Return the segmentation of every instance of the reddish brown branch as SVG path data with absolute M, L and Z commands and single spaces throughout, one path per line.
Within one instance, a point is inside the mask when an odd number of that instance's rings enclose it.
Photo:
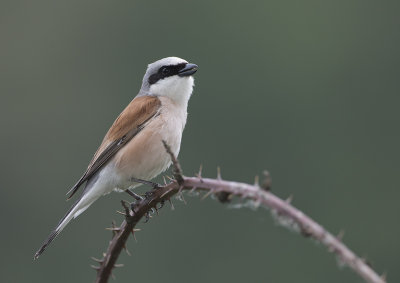
M 304 234 L 315 239 L 327 247 L 329 251 L 335 253 L 338 258 L 362 277 L 365 281 L 375 283 L 383 283 L 386 281 L 381 277 L 359 257 L 354 253 L 345 245 L 341 241 L 339 237 L 335 237 L 316 222 L 286 201 L 279 198 L 270 192 L 262 189 L 257 185 L 251 185 L 243 183 L 226 181 L 219 179 L 211 179 L 199 177 L 186 177 L 182 176 L 183 182 L 182 184 L 183 188 L 175 182 L 169 184 L 154 191 L 152 195 L 136 204 L 134 212 L 130 210 L 129 214 L 118 230 L 116 235 L 111 241 L 103 261 L 101 261 L 97 276 L 97 282 L 107 282 L 115 263 L 131 232 L 139 221 L 153 207 L 157 204 L 168 199 L 181 190 L 191 190 L 196 187 L 196 190 L 206 191 L 206 194 L 213 194 L 224 193 L 253 201 L 255 205 L 260 205 L 268 208 L 279 218 L 284 218 L 290 222 L 292 226 L 296 228 Z
M 163 203 L 176 193 L 180 193 L 183 190 L 196 190 L 207 191 L 203 198 L 212 194 L 216 195 L 218 199 L 222 202 L 228 201 L 234 196 L 252 201 L 253 205 L 257 206 L 261 205 L 270 209 L 272 213 L 280 221 L 282 225 L 289 226 L 293 229 L 297 230 L 307 237 L 311 237 L 318 241 L 327 247 L 329 251 L 334 253 L 341 261 L 352 269 L 367 282 L 374 283 L 384 283 L 385 279 L 379 275 L 359 257 L 340 241 L 342 236 L 335 237 L 321 226 L 301 211 L 291 205 L 289 200 L 285 201 L 276 196 L 269 191 L 271 184 L 270 174 L 266 171 L 264 173 L 266 178 L 261 188 L 258 184 L 258 177 L 254 185 L 236 182 L 222 180 L 219 168 L 217 179 L 202 178 L 201 173 L 201 168 L 197 177 L 183 177 L 180 164 L 165 141 L 163 141 L 166 151 L 170 154 L 174 169 L 173 172 L 176 181 L 155 190 L 143 200 L 135 204 L 132 211 L 123 201 L 122 204 L 125 210 L 125 220 L 118 229 L 113 227 L 114 236 L 110 243 L 103 260 L 95 260 L 101 264 L 97 268 L 98 272 L 96 282 L 107 282 L 111 274 L 114 267 L 117 267 L 116 262 L 120 253 L 125 246 L 130 233 L 134 234 L 134 228 L 139 221 L 153 208 L 157 209 L 157 203 Z
M 134 234 L 134 229 L 138 222 L 154 207 L 161 202 L 168 199 L 177 192 L 179 187 L 174 183 L 172 183 L 167 186 L 157 189 L 147 198 L 136 203 L 135 206 L 134 211 L 128 210 L 129 215 L 125 215 L 125 219 L 119 228 L 111 229 L 116 233 L 111 241 L 103 259 L 99 261 L 100 266 L 96 267 L 97 273 L 96 283 L 103 283 L 108 282 L 109 277 L 111 276 L 112 270 L 115 266 L 118 258 L 122 250 L 125 246 L 128 238 L 131 233 Z

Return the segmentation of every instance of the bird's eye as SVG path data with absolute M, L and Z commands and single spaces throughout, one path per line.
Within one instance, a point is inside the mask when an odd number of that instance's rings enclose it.
M 170 71 L 169 70 L 168 68 L 164 67 L 161 69 L 162 74 L 164 75 L 168 75 Z

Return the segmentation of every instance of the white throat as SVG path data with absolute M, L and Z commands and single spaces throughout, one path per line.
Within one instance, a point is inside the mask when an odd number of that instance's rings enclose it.
M 162 96 L 170 98 L 174 103 L 180 104 L 187 105 L 189 99 L 192 93 L 194 84 L 194 78 L 191 76 L 185 77 L 181 77 L 174 75 L 176 76 L 169 77 L 161 80 L 154 84 L 150 86 L 149 93 L 151 95 Z

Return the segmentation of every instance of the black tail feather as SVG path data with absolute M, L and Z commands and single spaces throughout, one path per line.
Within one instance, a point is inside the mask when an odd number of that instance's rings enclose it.
M 59 232 L 60 231 L 55 230 L 51 232 L 51 233 L 47 239 L 36 253 L 35 252 L 34 259 L 36 260 L 45 250 L 48 245 L 58 236 Z
M 59 222 L 57 225 L 56 229 L 52 231 L 48 237 L 38 251 L 35 253 L 34 258 L 35 259 L 37 259 L 45 250 L 58 235 L 61 231 L 59 228 L 60 225 L 71 212 L 79 202 L 83 195 L 70 207 L 70 208 L 64 216 Z

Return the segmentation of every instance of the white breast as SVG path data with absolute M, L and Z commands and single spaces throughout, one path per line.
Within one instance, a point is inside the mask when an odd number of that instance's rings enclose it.
M 145 180 L 150 180 L 158 175 L 167 169 L 171 163 L 170 157 L 167 153 L 161 140 L 165 140 L 170 147 L 175 156 L 179 155 L 182 133 L 186 123 L 187 113 L 187 103 L 183 104 L 174 103 L 169 97 L 159 97 L 162 104 L 161 108 L 160 115 L 156 117 L 136 136 L 116 154 L 112 161 L 113 165 L 119 177 L 115 186 L 120 189 L 126 189 L 133 184 L 130 180 L 133 177 Z

